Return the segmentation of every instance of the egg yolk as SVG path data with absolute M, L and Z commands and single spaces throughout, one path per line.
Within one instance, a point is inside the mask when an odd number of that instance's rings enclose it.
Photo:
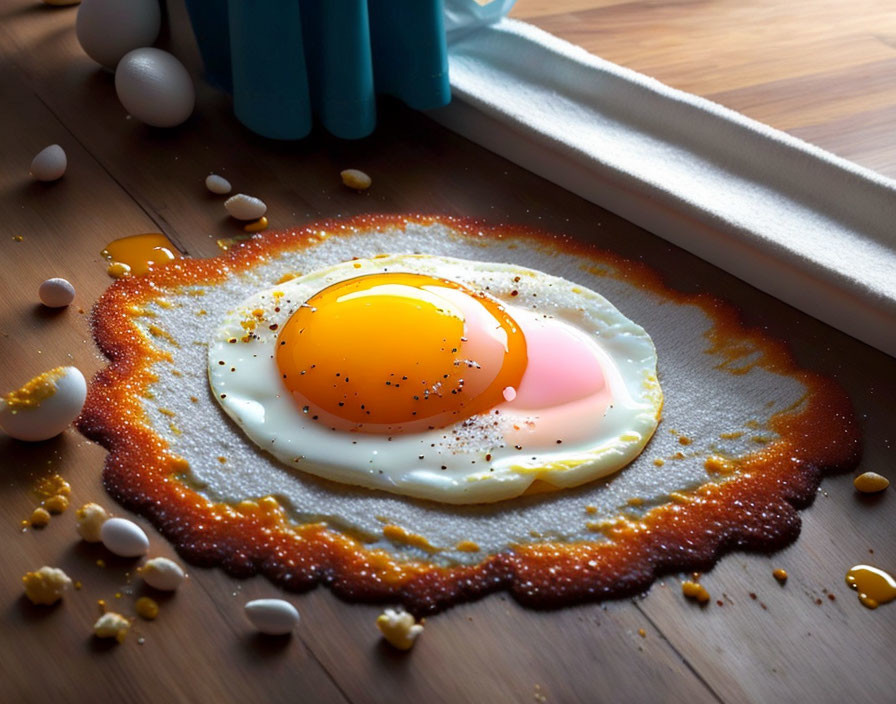
M 518 386 L 527 365 L 526 341 L 520 328 L 496 300 L 457 283 L 420 274 L 384 273 L 357 277 L 332 285 L 312 297 L 290 317 L 277 338 L 276 359 L 284 384 L 305 413 L 335 428 L 374 433 L 418 432 L 455 423 L 504 402 L 504 390 Z
M 145 233 L 117 239 L 111 242 L 102 250 L 101 254 L 107 261 L 126 265 L 128 273 L 136 275 L 144 273 L 154 266 L 159 266 L 167 263 L 182 256 L 175 246 L 163 233 Z

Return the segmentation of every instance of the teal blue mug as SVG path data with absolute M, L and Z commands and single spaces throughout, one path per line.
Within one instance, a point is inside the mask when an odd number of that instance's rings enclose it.
M 443 106 L 450 101 L 446 33 L 465 30 L 498 18 L 507 11 L 514 0 L 444 0 L 418 0 L 185 0 L 205 69 L 206 77 L 213 85 L 232 94 L 236 118 L 252 131 L 274 139 L 300 139 L 311 131 L 313 116 L 332 134 L 347 139 L 364 137 L 373 130 L 376 120 L 376 93 L 397 96 L 412 108 L 424 110 Z

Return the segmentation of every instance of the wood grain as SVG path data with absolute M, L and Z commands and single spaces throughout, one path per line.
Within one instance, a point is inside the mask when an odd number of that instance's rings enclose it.
M 701 580 L 724 605 L 701 608 L 682 600 L 678 578 L 668 576 L 641 598 L 549 612 L 524 610 L 503 594 L 432 617 L 413 652 L 400 655 L 382 644 L 373 625 L 379 607 L 343 604 L 324 589 L 290 597 L 303 614 L 294 638 L 270 641 L 253 635 L 241 612 L 245 600 L 277 592 L 261 578 L 239 582 L 213 570 L 191 569 L 188 584 L 163 605 L 158 621 L 136 623 L 136 632 L 121 646 L 100 645 L 90 635 L 99 597 L 130 615 L 140 588 L 131 563 L 76 542 L 72 510 L 41 531 L 20 532 L 19 523 L 37 502 L 32 490 L 38 476 L 60 471 L 73 484 L 73 505 L 95 499 L 122 514 L 100 487 L 103 450 L 70 431 L 57 440 L 33 446 L 0 439 L 0 529 L 5 530 L 0 588 L 0 701 L 27 701 L 64 697 L 76 702 L 105 696 L 127 701 L 278 701 L 377 702 L 410 698 L 436 701 L 639 702 L 657 700 L 728 702 L 886 699 L 895 684 L 888 651 L 896 621 L 896 607 L 866 611 L 842 581 L 846 568 L 865 559 L 896 569 L 892 492 L 871 502 L 857 499 L 848 476 L 829 479 L 804 518 L 804 533 L 795 545 L 773 556 L 731 555 Z M 802 364 L 836 377 L 850 393 L 865 427 L 865 469 L 891 473 L 895 362 L 675 248 L 436 126 L 424 117 L 386 101 L 376 135 L 352 144 L 317 134 L 298 144 L 271 143 L 250 135 L 233 121 L 227 99 L 200 84 L 196 116 L 175 131 L 151 130 L 127 119 L 114 96 L 110 79 L 84 56 L 73 37 L 73 10 L 54 10 L 27 0 L 8 0 L 0 10 L 0 204 L 0 351 L 0 389 L 11 388 L 56 363 L 74 363 L 89 374 L 103 365 L 93 347 L 84 314 L 109 282 L 98 252 L 111 238 L 161 229 L 193 256 L 216 255 L 215 239 L 237 231 L 201 181 L 213 169 L 268 202 L 273 227 L 284 227 L 322 217 L 368 212 L 430 211 L 532 225 L 587 240 L 649 263 L 677 288 L 722 295 L 743 310 L 746 321 L 788 341 Z M 650 61 L 658 61 L 633 19 L 660 8 L 665 17 L 653 23 L 656 38 L 663 26 L 685 26 L 689 12 L 709 11 L 719 3 L 641 3 L 583 2 L 521 3 L 517 11 L 540 7 L 538 21 L 610 11 L 629 17 L 627 30 Z M 44 563 L 61 566 L 84 585 L 57 608 L 39 610 L 21 598 L 19 575 Z M 65 146 L 70 167 L 63 181 L 49 186 L 29 182 L 26 170 L 33 154 L 52 141 Z M 75 307 L 51 315 L 36 305 L 36 285 L 51 274 L 68 277 L 79 289 Z M 350 165 L 374 176 L 374 188 L 360 195 L 341 188 L 337 172 Z M 170 43 L 196 67 L 181 11 L 175 5 Z M 711 90 L 750 92 L 752 69 Z M 173 556 L 172 549 L 147 526 L 154 554 Z M 773 567 L 784 566 L 792 576 L 783 589 L 770 576 Z M 885 154 L 866 143 L 867 157 L 888 161 Z M 835 120 L 872 120 L 862 111 Z M 796 99 L 785 106 L 795 116 L 802 110 Z M 773 80 L 793 80 L 786 70 Z
M 889 129 L 896 109 L 896 16 L 890 4 L 879 0 L 793 0 L 716 1 L 696 0 L 565 0 L 518 0 L 510 15 L 531 22 L 606 59 L 651 76 L 671 86 L 705 97 L 888 176 L 896 177 L 896 131 Z

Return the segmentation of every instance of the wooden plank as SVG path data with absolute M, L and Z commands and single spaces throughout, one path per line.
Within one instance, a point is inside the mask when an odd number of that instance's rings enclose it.
M 709 94 L 708 98 L 750 115 L 764 122 L 775 121 L 783 130 L 810 127 L 893 107 L 892 75 L 896 70 L 896 51 L 889 58 L 879 61 L 862 63 L 833 69 L 823 74 L 769 80 L 762 84 Z
M 792 135 L 814 144 L 824 143 L 828 149 L 837 154 L 848 155 L 851 160 L 885 175 L 893 175 L 896 171 L 896 150 L 889 149 L 887 145 L 892 138 L 892 125 L 896 123 L 896 105 L 891 105 L 885 108 L 865 111 L 840 118 L 821 124 L 804 127 L 796 127 L 789 130 Z
M 896 618 L 895 610 L 884 607 L 872 612 L 860 606 L 854 592 L 845 584 L 844 574 L 856 562 L 894 566 L 892 504 L 885 499 L 866 506 L 856 497 L 849 476 L 825 481 L 814 506 L 803 513 L 803 531 L 797 543 L 773 556 L 731 555 L 700 579 L 714 600 L 706 608 L 684 601 L 677 580 L 667 580 L 667 589 L 654 589 L 641 606 L 646 614 L 725 702 L 766 702 L 840 701 L 856 697 L 869 701 L 886 701 L 891 698 L 896 677 L 884 668 L 881 654 L 891 650 Z M 790 574 L 785 586 L 780 586 L 770 573 L 781 566 Z
M 98 598 L 131 617 L 134 599 L 143 593 L 134 574 L 134 560 L 116 560 L 103 549 L 79 542 L 76 534 L 74 508 L 88 501 L 98 501 L 120 515 L 130 515 L 110 500 L 99 482 L 105 452 L 70 429 L 56 440 L 31 445 L 0 437 L 0 523 L 4 530 L 3 577 L 0 583 L 3 626 L 0 630 L 0 701 L 34 701 L 38 696 L 72 700 L 118 698 L 136 702 L 158 701 L 160 696 L 175 700 L 252 701 L 262 692 L 268 700 L 291 701 L 296 691 L 305 691 L 311 700 L 343 702 L 342 694 L 299 639 L 277 643 L 260 642 L 242 616 L 241 599 L 210 599 L 207 585 L 225 582 L 217 571 L 191 570 L 191 578 L 175 597 L 161 602 L 161 616 L 155 623 L 137 622 L 130 637 L 119 647 L 92 639 L 92 625 L 99 615 Z M 14 388 L 36 374 L 59 364 L 75 364 L 89 377 L 103 365 L 89 334 L 86 312 L 109 283 L 99 251 L 116 234 L 156 230 L 155 222 L 109 176 L 78 140 L 35 96 L 29 86 L 4 62 L 0 77 L 0 93 L 6 98 L 0 126 L 0 222 L 4 223 L 0 247 L 0 346 L 4 358 L 0 389 Z M 60 567 L 84 585 L 55 607 L 35 607 L 22 596 L 20 576 L 45 564 Z M 73 485 L 72 508 L 41 530 L 21 531 L 20 524 L 40 501 L 33 491 L 39 479 L 58 472 Z M 32 182 L 27 173 L 32 156 L 52 141 L 63 145 L 69 157 L 69 170 L 61 182 L 46 185 Z M 37 285 L 52 275 L 72 280 L 78 292 L 71 308 L 52 313 L 37 304 Z M 141 520 L 151 538 L 151 554 L 175 557 L 172 548 Z
M 875 112 L 896 107 L 896 87 L 892 80 L 896 46 L 891 8 L 876 0 L 859 0 L 845 4 L 836 0 L 759 0 L 750 4 L 727 0 L 720 2 L 647 0 L 627 2 L 576 0 L 554 3 L 541 0 L 518 0 L 510 15 L 530 22 L 606 59 L 647 74 L 671 86 L 706 97 L 767 124 L 805 138 L 823 148 L 892 177 L 896 175 L 896 136 L 868 124 Z M 844 139 L 844 125 L 851 127 L 848 139 Z
M 872 612 L 859 605 L 855 593 L 845 584 L 845 572 L 855 564 L 870 563 L 892 570 L 896 564 L 896 525 L 892 522 L 893 494 L 869 498 L 856 493 L 850 475 L 825 479 L 813 505 L 802 513 L 803 531 L 795 544 L 773 555 L 730 555 L 699 580 L 712 594 L 712 603 L 704 609 L 684 599 L 679 583 L 689 575 L 665 579 L 666 588 L 654 588 L 639 607 L 724 702 L 800 701 L 835 701 L 853 697 L 886 700 L 896 682 L 896 676 L 883 668 L 882 654 L 888 652 L 896 621 L 896 610 L 884 607 Z M 677 287 L 699 286 L 704 290 L 721 293 L 741 310 L 744 322 L 788 342 L 799 363 L 834 378 L 849 392 L 864 429 L 864 453 L 859 470 L 892 475 L 891 429 L 895 412 L 889 399 L 894 389 L 896 361 L 766 296 L 702 263 L 690 265 L 672 260 L 666 278 Z M 770 573 L 780 566 L 791 576 L 782 588 Z
M 239 604 L 252 597 L 271 593 L 271 587 L 261 579 L 238 583 L 216 571 L 193 570 L 191 583 L 163 606 L 163 620 L 141 628 L 147 640 L 137 655 L 126 646 L 105 657 L 139 657 L 140 673 L 173 667 L 161 644 L 197 641 L 202 658 L 185 654 L 170 678 L 160 681 L 174 693 L 189 692 L 228 701 L 253 696 L 285 701 L 289 691 L 306 691 L 309 700 L 339 699 L 343 693 L 353 701 L 383 701 L 413 692 L 435 701 L 527 699 L 539 694 L 563 701 L 591 701 L 606 676 L 638 683 L 619 700 L 637 702 L 650 691 L 652 680 L 666 680 L 669 691 L 682 698 L 711 702 L 708 690 L 640 614 L 619 604 L 542 615 L 519 608 L 502 596 L 437 617 L 411 657 L 397 655 L 381 643 L 373 624 L 379 608 L 350 607 L 319 590 L 295 599 L 304 616 L 296 641 L 278 650 L 248 636 Z M 102 229 L 83 233 L 76 228 L 72 238 L 90 249 L 90 262 L 80 261 L 62 274 L 74 277 L 78 271 L 96 287 L 89 292 L 94 299 L 108 280 L 94 254 L 108 239 L 158 226 L 194 255 L 217 253 L 214 237 L 235 232 L 223 213 L 220 200 L 203 192 L 202 179 L 209 169 L 220 170 L 270 203 L 273 225 L 286 225 L 323 214 L 416 209 L 512 217 L 528 210 L 551 213 L 552 198 L 540 195 L 542 181 L 434 126 L 428 120 L 394 107 L 387 114 L 390 124 L 373 141 L 353 145 L 322 138 L 311 144 L 273 145 L 248 136 L 232 121 L 228 104 L 209 91 L 201 92 L 199 113 L 193 122 L 170 134 L 155 132 L 125 120 L 105 76 L 96 72 L 60 26 L 50 32 L 58 38 L 57 53 L 35 57 L 26 52 L 47 31 L 45 24 L 20 24 L 2 38 L 5 45 L 18 49 L 17 59 L 31 86 L 73 134 L 75 141 L 85 144 L 107 173 L 131 194 L 149 216 L 141 216 L 135 222 L 107 219 Z M 71 514 L 55 521 L 45 533 L 28 534 L 10 571 L 16 576 L 38 552 L 44 561 L 60 564 L 84 581 L 76 608 L 60 607 L 38 632 L 48 653 L 56 653 L 51 639 L 60 623 L 87 643 L 95 595 L 109 593 L 123 582 L 125 565 L 97 574 L 79 549 L 70 554 L 64 548 L 72 538 Z M 56 450 L 65 463 L 59 468 L 76 483 L 76 502 L 100 496 L 96 474 L 104 453 L 84 442 L 89 459 L 69 454 L 74 435 Z M 107 681 L 96 677 L 98 693 L 126 692 L 141 697 L 157 691 L 153 678 L 138 673 L 128 660 L 121 668 L 132 669 L 130 683 L 118 675 L 117 663 Z M 369 195 L 359 195 L 341 188 L 337 171 L 349 162 L 370 170 L 377 182 Z M 31 471 L 44 455 L 19 457 L 27 475 L 10 491 L 10 509 L 18 519 L 27 509 Z M 41 671 L 53 691 L 66 692 L 79 675 Z M 48 229 L 48 250 L 28 256 L 36 269 L 62 239 L 63 227 Z M 104 174 L 76 177 L 74 169 L 59 186 L 80 184 L 91 191 Z M 32 638 L 23 632 L 26 618 L 13 620 L 10 636 Z M 29 217 L 19 223 L 28 243 L 36 225 Z M 12 686 L 25 689 L 32 680 L 21 675 L 9 679 Z M 561 668 L 540 653 L 561 653 L 566 664 Z M 73 166 L 88 158 L 77 148 L 69 151 Z M 338 689 L 320 680 L 320 661 Z M 548 217 L 555 226 L 564 220 L 562 209 Z M 154 550 L 172 554 L 154 535 Z M 8 457 L 25 452 L 18 446 L 6 448 Z M 16 207 L 15 198 L 6 199 L 3 213 Z M 18 293 L 24 304 L 33 294 L 23 289 Z M 67 463 L 84 461 L 79 474 Z M 75 204 L 83 210 L 87 199 L 83 193 Z M 571 204 L 579 200 L 553 189 Z M 533 650 L 519 648 L 517 642 L 533 643 Z M 234 150 L 231 145 L 248 142 L 250 147 Z M 646 640 L 637 635 L 639 627 L 648 631 Z M 59 543 L 46 541 L 52 529 Z M 640 672 L 653 673 L 651 678 L 637 678 Z M 614 218 L 620 229 L 633 229 Z M 469 188 L 455 187 L 464 178 Z M 217 678 L 206 688 L 205 678 Z

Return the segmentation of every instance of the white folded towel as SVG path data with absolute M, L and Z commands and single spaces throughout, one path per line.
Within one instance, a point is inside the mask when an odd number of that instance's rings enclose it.
M 491 150 L 719 266 L 772 295 L 896 357 L 896 182 L 711 102 L 668 87 L 648 77 L 603 60 L 526 23 L 505 19 L 453 37 L 448 51 L 453 104 L 434 112 L 436 120 Z

